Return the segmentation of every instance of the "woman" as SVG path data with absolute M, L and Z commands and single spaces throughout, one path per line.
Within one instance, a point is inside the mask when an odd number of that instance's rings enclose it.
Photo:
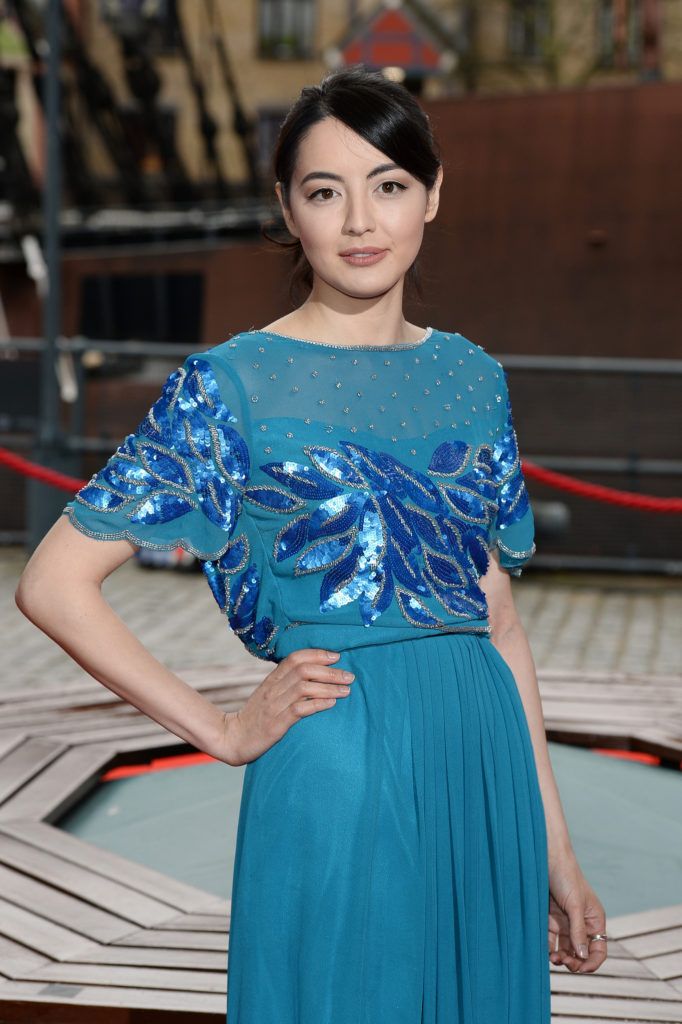
M 454 1024 L 550 1024 L 549 960 L 574 972 L 594 972 L 606 958 L 605 913 L 574 856 L 548 755 L 533 659 L 512 599 L 509 574 L 518 574 L 534 552 L 533 518 L 520 466 L 503 366 L 460 334 L 409 324 L 402 314 L 404 278 L 412 279 L 425 225 L 436 216 L 443 173 L 428 119 L 407 89 L 355 66 L 332 74 L 303 92 L 282 125 L 275 157 L 276 191 L 297 255 L 296 280 L 309 288 L 306 300 L 283 318 L 189 357 L 169 378 L 148 416 L 68 505 L 29 561 L 17 591 L 18 606 L 95 678 L 178 736 L 230 765 L 245 765 L 233 884 L 227 1021 L 231 1024 Z M 101 582 L 140 546 L 168 548 L 179 545 L 196 554 L 229 625 L 253 654 L 276 664 L 238 713 L 225 714 L 154 659 L 103 601 Z

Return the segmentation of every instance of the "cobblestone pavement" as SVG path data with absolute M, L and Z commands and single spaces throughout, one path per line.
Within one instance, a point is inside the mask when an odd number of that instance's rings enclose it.
M 513 582 L 515 600 L 525 626 L 538 670 L 571 670 L 682 675 L 682 580 L 663 577 L 529 571 Z M 227 621 L 220 613 L 202 574 L 143 569 L 130 559 L 104 582 L 104 594 L 115 610 L 157 658 L 173 670 L 243 663 L 252 669 L 255 660 L 230 631 Z M 27 556 L 20 547 L 0 548 L 0 633 L 4 639 L 0 689 L 16 689 L 25 685 L 55 688 L 91 679 L 53 642 L 21 615 L 14 602 L 14 590 Z

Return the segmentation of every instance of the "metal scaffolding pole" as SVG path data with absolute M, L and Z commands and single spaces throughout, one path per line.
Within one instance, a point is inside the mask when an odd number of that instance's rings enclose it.
M 49 50 L 45 88 L 44 106 L 46 123 L 45 172 L 43 188 L 43 246 L 46 260 L 47 276 L 43 307 L 43 346 L 41 356 L 41 388 L 39 425 L 35 459 L 43 465 L 72 473 L 74 459 L 65 453 L 59 419 L 60 410 L 57 371 L 57 344 L 61 331 L 61 255 L 60 232 L 61 180 L 60 114 L 61 0 L 48 0 L 45 26 Z M 32 480 L 27 482 L 27 536 L 29 549 L 33 550 L 59 515 L 64 505 L 64 495 L 44 484 Z
M 49 0 L 46 23 L 49 52 L 46 82 L 45 110 L 46 118 L 46 169 L 43 193 L 44 248 L 47 267 L 47 288 L 43 313 L 44 343 L 41 372 L 40 445 L 49 450 L 57 447 L 59 439 L 58 412 L 58 392 L 56 372 L 56 345 L 61 326 L 60 247 L 61 154 L 59 123 L 60 93 L 61 21 L 60 0 Z

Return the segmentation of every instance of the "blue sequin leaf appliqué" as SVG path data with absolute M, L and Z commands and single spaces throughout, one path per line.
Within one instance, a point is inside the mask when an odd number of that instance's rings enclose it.
M 257 604 L 261 581 L 259 570 L 255 563 L 249 563 L 249 546 L 247 536 L 242 533 L 219 559 L 202 561 L 202 569 L 219 607 L 226 613 L 232 630 L 255 655 L 267 659 L 274 651 L 272 642 L 279 628 L 268 615 L 257 619 Z
M 144 527 L 170 523 L 196 510 L 225 533 L 225 548 L 218 558 L 202 561 L 202 567 L 218 605 L 228 616 L 231 626 L 253 653 L 267 657 L 276 628 L 269 618 L 256 619 L 256 606 L 261 577 L 256 563 L 249 563 L 248 540 L 244 534 L 231 540 L 245 498 L 279 511 L 295 511 L 304 504 L 276 488 L 248 488 L 250 465 L 248 448 L 241 434 L 231 424 L 238 420 L 221 398 L 219 386 L 209 361 L 194 356 L 167 378 L 161 394 L 134 433 L 127 436 L 107 463 L 75 497 L 88 508 L 102 512 L 121 512 L 132 525 L 135 542 L 145 545 Z
M 413 469 L 390 454 L 340 440 L 340 449 L 319 445 L 304 445 L 309 464 L 287 461 L 266 463 L 260 467 L 302 499 L 318 499 L 320 504 L 289 521 L 276 535 L 273 552 L 276 562 L 295 556 L 294 575 L 324 571 L 320 592 L 320 610 L 326 613 L 357 600 L 364 624 L 369 626 L 395 599 L 402 615 L 415 625 L 434 628 L 444 625 L 439 613 L 426 602 L 436 600 L 450 615 L 465 617 L 486 615 L 486 599 L 476 582 L 488 566 L 487 532 L 498 509 L 499 490 L 505 495 L 507 523 L 523 514 L 522 487 L 514 480 L 515 459 L 513 430 L 492 448 L 483 444 L 474 449 L 463 442 L 443 442 L 434 451 L 426 474 Z
M 495 444 L 493 451 L 493 458 L 499 474 L 498 478 L 499 490 L 497 499 L 499 507 L 496 524 L 497 530 L 503 530 L 521 519 L 530 508 L 530 501 L 522 471 L 517 439 L 511 418 L 511 408 L 509 399 L 507 399 L 507 426 Z
M 229 533 L 233 530 L 241 508 L 240 492 L 249 476 L 249 453 L 243 438 L 230 424 L 238 419 L 220 399 L 217 382 L 208 361 L 196 357 L 188 362 L 191 369 L 179 368 L 170 375 L 159 398 L 149 411 L 135 434 L 128 435 L 105 466 L 77 495 L 78 500 L 97 511 L 123 511 L 131 524 L 152 525 L 167 523 L 198 509 L 214 524 Z

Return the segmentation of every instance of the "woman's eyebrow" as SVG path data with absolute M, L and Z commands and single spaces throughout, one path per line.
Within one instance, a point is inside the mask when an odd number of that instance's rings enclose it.
M 325 171 L 312 171 L 305 175 L 299 184 L 303 186 L 308 180 L 320 178 L 344 182 L 344 178 L 337 174 Z M 368 173 L 366 177 L 369 179 L 383 172 L 395 169 L 400 169 L 398 164 L 390 162 L 381 164 Z

